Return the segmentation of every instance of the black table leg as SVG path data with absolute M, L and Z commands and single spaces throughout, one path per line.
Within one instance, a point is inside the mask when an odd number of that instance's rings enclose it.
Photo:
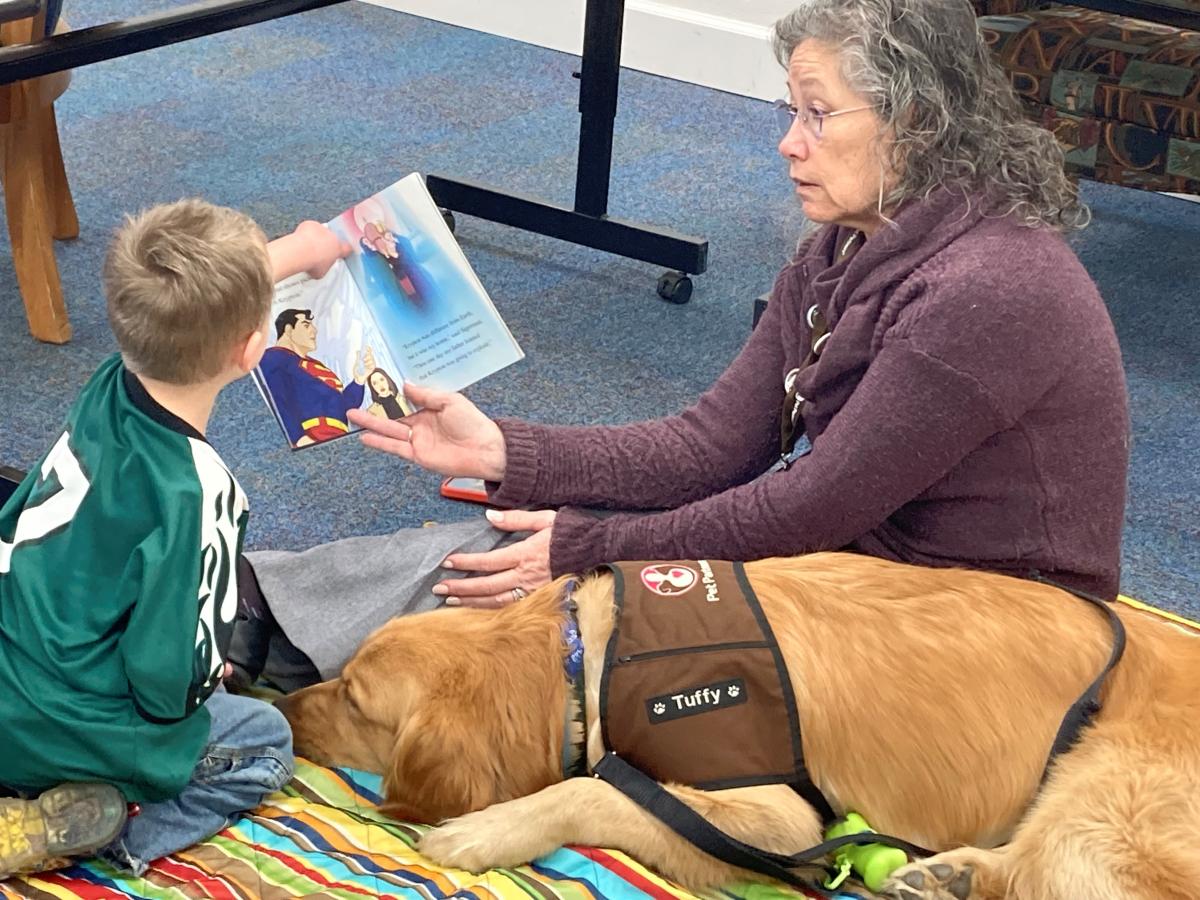
M 707 269 L 707 240 L 607 216 L 614 123 L 617 105 L 624 0 L 587 0 L 580 83 L 580 131 L 574 208 L 569 208 L 514 193 L 503 192 L 475 183 L 434 175 L 427 176 L 427 184 L 437 204 L 446 208 L 559 239 L 678 270 L 665 274 L 659 283 L 659 294 L 675 302 L 687 302 L 692 288 L 685 274 L 701 274 Z

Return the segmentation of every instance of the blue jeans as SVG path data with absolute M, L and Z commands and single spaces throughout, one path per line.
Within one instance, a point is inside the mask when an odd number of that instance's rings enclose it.
M 142 804 L 140 814 L 128 820 L 119 838 L 98 855 L 138 876 L 144 873 L 151 861 L 204 840 L 223 829 L 241 813 L 259 805 L 263 797 L 289 782 L 294 768 L 290 725 L 274 706 L 252 698 L 233 695 L 220 688 L 204 703 L 211 717 L 210 740 L 182 793 L 169 801 Z

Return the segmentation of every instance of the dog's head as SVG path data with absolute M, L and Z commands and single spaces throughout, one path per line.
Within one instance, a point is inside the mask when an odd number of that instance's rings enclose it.
M 318 763 L 353 767 L 384 774 L 385 813 L 412 822 L 435 822 L 531 793 L 562 779 L 561 754 L 566 683 L 563 673 L 560 598 L 564 578 L 499 611 L 451 607 L 394 619 L 369 636 L 337 678 L 294 693 L 278 702 L 292 726 L 297 753 Z

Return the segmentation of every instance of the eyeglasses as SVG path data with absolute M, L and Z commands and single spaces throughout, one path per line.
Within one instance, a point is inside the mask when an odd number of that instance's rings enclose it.
M 795 122 L 799 122 L 806 136 L 814 140 L 820 140 L 825 119 L 841 115 L 874 108 L 874 105 L 865 105 L 827 112 L 821 111 L 810 106 L 800 108 L 781 98 L 773 103 L 772 107 L 781 139 L 787 135 Z

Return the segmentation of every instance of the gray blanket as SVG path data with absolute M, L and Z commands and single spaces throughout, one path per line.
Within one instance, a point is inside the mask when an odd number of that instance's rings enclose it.
M 392 617 L 436 608 L 444 601 L 430 592 L 434 584 L 447 578 L 463 577 L 465 573 L 440 568 L 443 560 L 453 552 L 484 552 L 526 537 L 495 529 L 481 516 L 453 524 L 403 529 L 388 535 L 352 537 L 301 551 L 260 551 L 247 553 L 269 607 L 289 640 L 307 655 L 326 680 L 336 676 L 365 637 Z

